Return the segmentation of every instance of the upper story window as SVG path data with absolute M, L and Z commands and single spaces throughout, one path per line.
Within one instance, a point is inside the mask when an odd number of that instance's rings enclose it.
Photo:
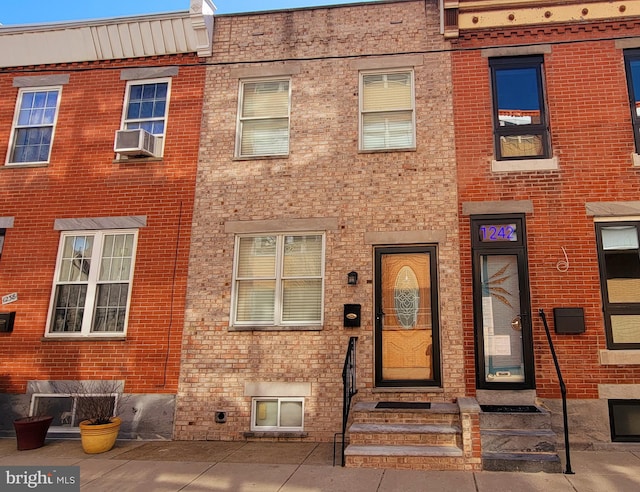
M 289 155 L 289 137 L 291 86 L 289 79 L 270 79 L 259 81 L 241 81 L 240 86 L 239 106 L 237 128 L 236 157 L 251 157 Z
M 360 73 L 360 150 L 367 151 L 406 149 L 415 149 L 415 104 L 413 76 L 413 71 L 409 70 Z
M 232 319 L 232 326 L 290 326 L 321 325 L 323 316 L 324 248 L 324 235 L 319 233 L 306 233 L 304 234 L 273 234 L 242 236 L 236 238 Z
M 607 343 L 609 349 L 640 349 L 640 221 L 637 222 L 608 222 L 596 223 L 596 227 L 600 273 L 604 312 Z
M 625 50 L 625 61 L 628 89 L 635 143 L 636 153 L 640 153 L 640 49 Z
M 541 159 L 550 158 L 550 140 L 546 114 L 543 81 L 543 56 L 524 56 L 519 57 L 492 58 L 490 62 L 493 96 L 493 111 L 496 160 Z
M 8 155 L 8 164 L 45 163 L 49 160 L 60 100 L 61 87 L 40 87 L 36 89 L 23 89 L 19 91 Z
M 128 82 L 123 115 L 122 130 L 133 130 L 142 129 L 154 136 L 152 153 L 159 156 L 163 155 L 164 139 L 165 135 L 170 93 L 170 79 L 157 79 L 153 80 L 138 80 Z
M 55 336 L 66 335 L 87 336 L 124 335 L 126 330 L 137 239 L 137 230 L 107 230 L 94 231 L 66 232 L 62 234 L 60 243 L 51 302 L 51 311 L 46 335 Z

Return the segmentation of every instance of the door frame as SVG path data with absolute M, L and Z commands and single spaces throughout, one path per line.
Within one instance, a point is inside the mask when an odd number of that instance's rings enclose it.
M 438 252 L 436 244 L 415 246 L 382 246 L 374 248 L 374 321 L 374 387 L 440 387 L 442 383 L 441 376 L 440 329 L 439 311 Z M 432 379 L 418 380 L 390 380 L 382 378 L 382 327 L 384 315 L 381 310 L 382 302 L 382 256 L 389 254 L 401 254 L 405 253 L 428 253 L 430 269 L 430 290 L 432 345 Z
M 533 345 L 531 302 L 529 280 L 525 214 L 515 214 L 483 215 L 471 215 L 472 278 L 475 354 L 476 387 L 479 389 L 514 390 L 535 389 L 535 361 Z M 481 274 L 481 259 L 482 255 L 515 255 L 517 260 L 520 301 L 520 311 L 524 373 L 524 382 L 491 382 L 485 381 L 485 360 Z M 480 225 L 497 225 L 516 224 L 517 240 L 513 241 L 500 240 L 492 241 L 482 241 Z

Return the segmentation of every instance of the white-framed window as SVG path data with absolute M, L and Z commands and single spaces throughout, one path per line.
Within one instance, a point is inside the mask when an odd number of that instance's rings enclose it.
M 54 133 L 59 107 L 62 87 L 57 86 L 53 87 L 24 88 L 19 91 L 16 107 L 9 150 L 7 160 L 7 164 L 45 163 L 49 161 Z
M 35 393 L 31 395 L 30 411 L 30 415 L 50 415 L 54 417 L 49 431 L 54 433 L 58 432 L 79 432 L 79 423 L 90 418 L 96 417 L 93 415 L 83 415 L 87 408 L 95 407 L 96 404 L 88 403 L 83 403 L 83 399 L 89 400 L 98 398 L 110 401 L 112 409 L 112 416 L 116 414 L 118 402 L 118 393 L 107 393 L 74 395 L 66 393 Z
M 126 130 L 142 129 L 155 136 L 156 144 L 155 152 L 159 155 L 163 154 L 164 143 L 170 98 L 171 78 L 162 78 L 160 79 L 134 80 L 127 82 L 126 94 L 121 129 Z
M 285 326 L 321 325 L 323 318 L 324 262 L 325 236 L 321 233 L 292 233 L 237 236 L 235 250 L 232 325 L 237 326 L 267 325 Z
M 137 230 L 107 230 L 105 231 L 86 231 L 64 232 L 61 236 L 52 294 L 50 313 L 46 336 L 103 336 L 124 335 L 126 332 L 137 241 Z
M 236 157 L 250 157 L 288 155 L 289 151 L 289 132 L 290 118 L 291 84 L 289 78 L 280 78 L 276 79 L 240 81 L 238 118 L 237 127 Z
M 304 427 L 304 398 L 300 397 L 256 397 L 252 399 L 252 408 L 251 431 L 302 431 Z
M 413 70 L 404 69 L 380 72 L 360 72 L 360 150 L 367 151 L 405 149 L 415 149 L 415 110 L 414 77 Z

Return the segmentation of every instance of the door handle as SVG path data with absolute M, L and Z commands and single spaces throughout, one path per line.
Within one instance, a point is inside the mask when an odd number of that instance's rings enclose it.
M 517 316 L 513 318 L 511 322 L 511 326 L 514 331 L 521 331 L 522 329 L 522 322 L 521 315 L 517 315 Z

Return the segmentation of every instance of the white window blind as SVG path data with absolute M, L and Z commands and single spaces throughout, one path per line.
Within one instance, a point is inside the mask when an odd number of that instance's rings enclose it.
M 361 149 L 366 150 L 376 150 L 415 147 L 414 115 L 413 76 L 411 71 L 398 72 L 369 74 L 362 74 L 361 123 Z
M 320 324 L 322 319 L 324 246 L 324 236 L 319 234 L 309 235 L 272 235 L 239 237 L 237 241 L 234 302 L 235 306 L 234 324 Z
M 241 107 L 239 121 L 239 145 L 238 155 L 242 157 L 247 156 L 278 155 L 287 154 L 289 150 L 289 117 L 290 85 L 288 80 L 273 80 L 257 82 L 242 82 Z

